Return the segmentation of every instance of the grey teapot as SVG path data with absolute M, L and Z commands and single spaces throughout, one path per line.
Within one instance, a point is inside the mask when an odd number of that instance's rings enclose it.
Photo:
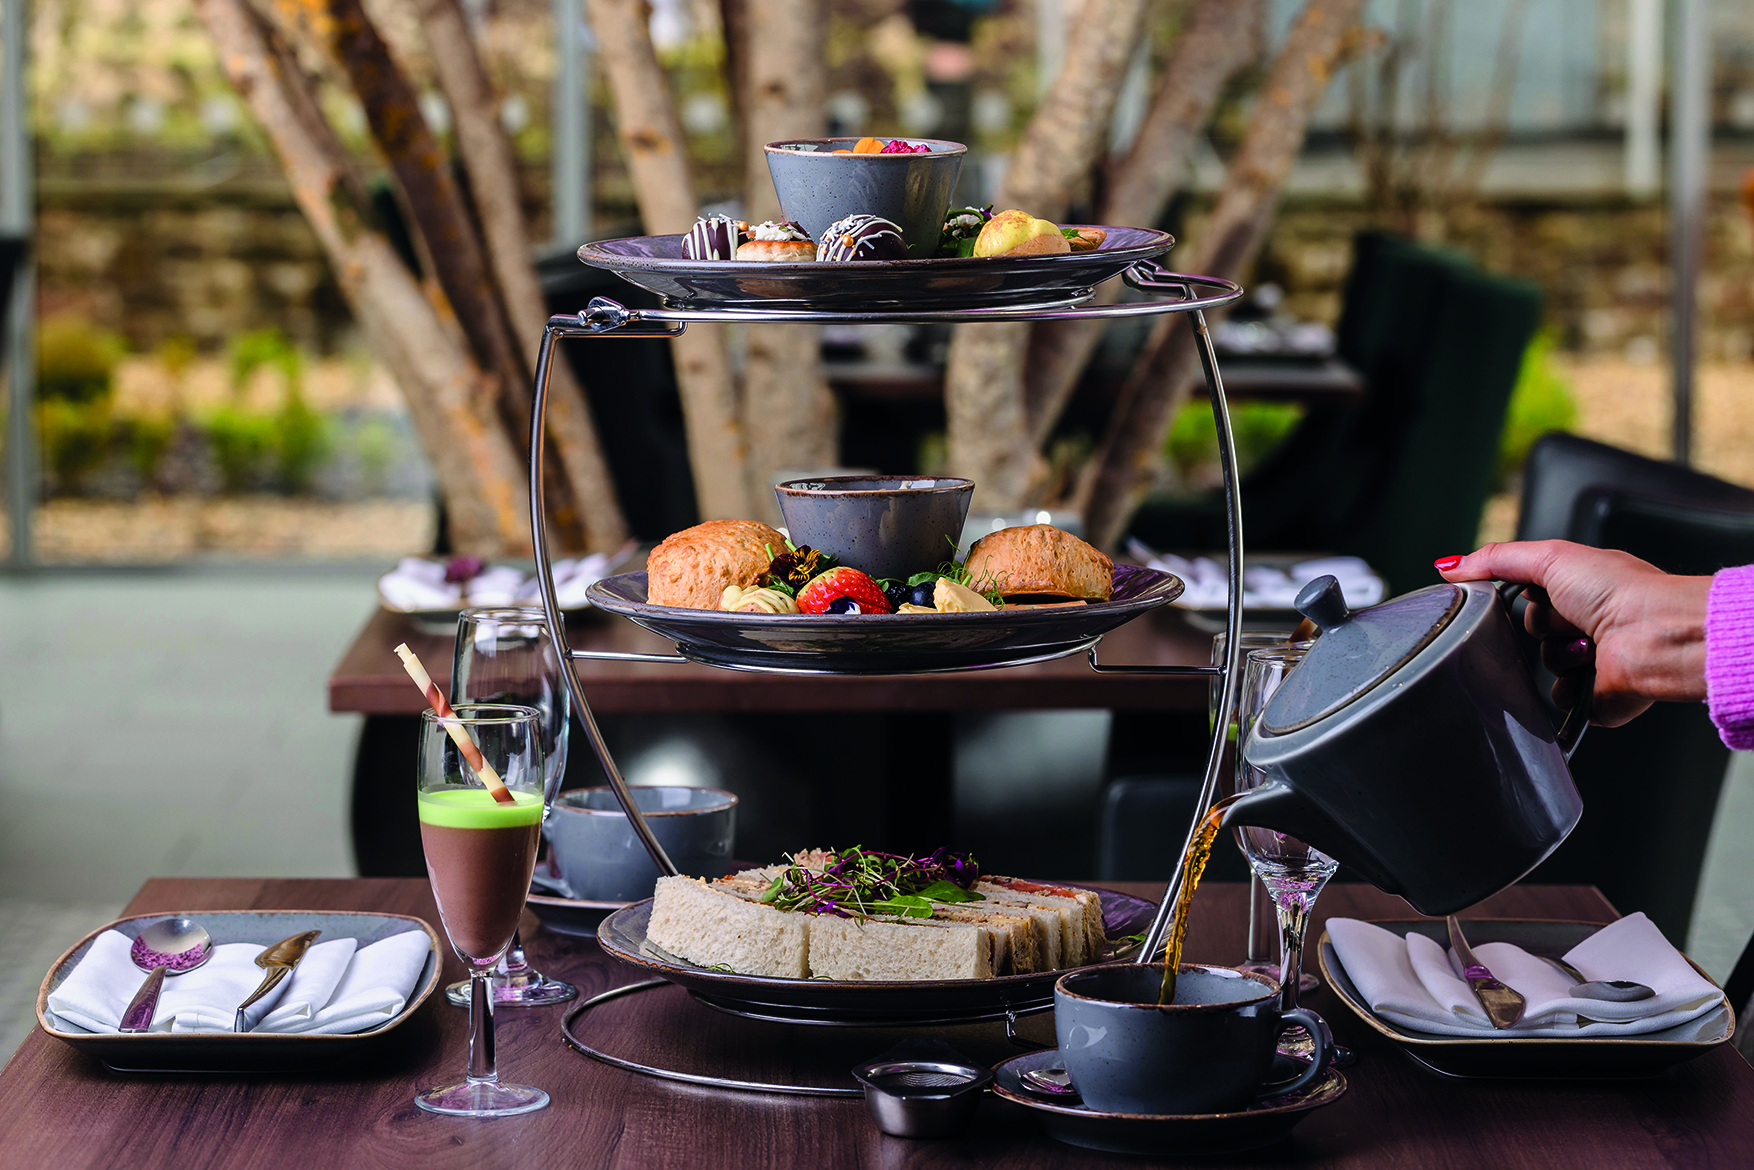
M 1243 758 L 1270 778 L 1230 807 L 1224 823 L 1266 827 L 1306 841 L 1427 915 L 1441 916 L 1466 908 L 1522 878 L 1557 848 L 1581 818 L 1582 803 L 1566 764 L 1588 725 L 1590 682 L 1556 734 L 1517 642 L 1507 607 L 1522 587 L 1473 583 L 1433 585 L 1356 612 L 1348 611 L 1336 579 L 1324 576 L 1301 590 L 1295 608 L 1322 629 L 1319 637 L 1271 698 L 1242 747 Z

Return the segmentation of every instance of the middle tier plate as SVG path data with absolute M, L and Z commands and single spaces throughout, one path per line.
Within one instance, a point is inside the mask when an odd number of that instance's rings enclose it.
M 1017 607 L 979 613 L 859 615 L 781 615 L 728 612 L 653 605 L 647 599 L 647 574 L 642 572 L 612 576 L 594 583 L 586 593 L 592 605 L 621 616 L 677 643 L 680 654 L 698 661 L 735 669 L 841 674 L 909 674 L 1016 665 L 1081 652 L 1110 630 L 1179 596 L 1183 587 L 1180 579 L 1169 573 L 1131 565 L 1115 565 L 1113 595 L 1109 601 L 1062 607 Z
M 879 982 L 796 979 L 746 975 L 700 967 L 653 949 L 646 938 L 652 905 L 649 898 L 612 913 L 598 928 L 597 939 L 605 951 L 619 960 L 643 968 L 689 990 L 702 1003 L 738 1015 L 777 1022 L 842 1026 L 922 1026 L 976 1022 L 1044 1010 L 1052 1006 L 1054 985 L 1063 970 L 979 979 Z M 1105 936 L 1122 940 L 1147 930 L 1158 908 L 1155 903 L 1128 894 L 1079 883 L 1057 883 L 1096 891 L 1102 901 Z M 1119 961 L 1137 949 L 1136 939 L 1130 946 L 1111 944 L 1102 961 Z

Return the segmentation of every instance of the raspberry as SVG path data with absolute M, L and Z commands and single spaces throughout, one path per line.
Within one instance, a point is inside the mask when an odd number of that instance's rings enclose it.
M 799 591 L 797 598 L 799 612 L 809 614 L 821 614 L 829 611 L 830 605 L 842 597 L 856 603 L 861 612 L 869 614 L 887 614 L 893 612 L 893 607 L 876 582 L 866 574 L 855 569 L 843 566 L 831 569 L 816 576 Z
M 925 144 L 911 145 L 900 139 L 888 141 L 877 153 L 928 153 L 931 149 Z

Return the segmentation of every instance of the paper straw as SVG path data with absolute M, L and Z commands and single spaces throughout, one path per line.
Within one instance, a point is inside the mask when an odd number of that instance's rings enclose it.
M 497 802 L 503 804 L 513 804 L 515 799 L 498 774 L 486 760 L 464 725 L 458 721 L 453 709 L 434 683 L 415 653 L 404 643 L 395 647 L 395 653 L 400 657 L 408 674 L 422 690 L 427 700 L 468 764 L 477 774 Z

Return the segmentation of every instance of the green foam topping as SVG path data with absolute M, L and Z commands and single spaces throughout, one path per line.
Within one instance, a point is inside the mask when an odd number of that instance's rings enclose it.
M 514 804 L 499 804 L 487 790 L 479 788 L 448 788 L 421 792 L 418 799 L 419 817 L 422 822 L 442 827 L 473 829 L 508 828 L 538 824 L 541 818 L 543 803 L 539 794 L 512 790 Z

